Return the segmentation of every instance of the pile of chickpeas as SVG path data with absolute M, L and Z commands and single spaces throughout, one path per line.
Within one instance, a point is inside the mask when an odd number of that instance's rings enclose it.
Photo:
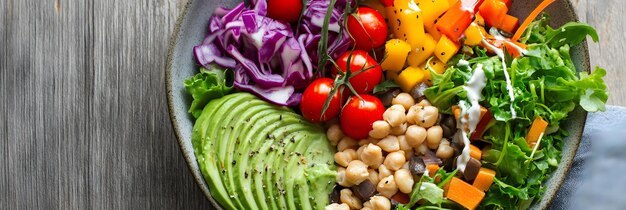
M 450 140 L 443 138 L 443 128 L 438 125 L 439 115 L 439 110 L 426 100 L 416 103 L 415 99 L 408 93 L 399 93 L 392 101 L 392 105 L 383 113 L 383 120 L 375 121 L 367 139 L 356 140 L 344 135 L 338 124 L 332 124 L 327 131 L 327 137 L 332 144 L 337 146 L 337 152 L 334 156 L 335 161 L 338 166 L 337 183 L 345 188 L 340 191 L 340 203 L 334 203 L 326 207 L 327 210 L 361 209 L 372 210 L 387 210 L 391 208 L 391 198 L 397 193 L 410 194 L 416 179 L 410 171 L 408 161 L 412 155 L 425 155 L 427 150 L 436 151 L 436 156 L 442 159 L 451 158 L 454 154 L 454 150 L 450 145 Z M 349 188 L 358 185 L 367 180 L 375 184 L 377 194 L 366 200 L 362 200 Z

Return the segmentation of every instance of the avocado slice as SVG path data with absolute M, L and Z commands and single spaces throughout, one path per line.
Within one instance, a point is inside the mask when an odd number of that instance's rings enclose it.
M 200 117 L 196 121 L 192 135 L 192 141 L 201 172 L 202 172 L 208 185 L 212 196 L 223 206 L 228 209 L 235 209 L 234 205 L 230 199 L 226 190 L 221 180 L 219 171 L 210 169 L 217 169 L 215 156 L 211 147 L 215 146 L 210 137 L 206 135 L 206 133 L 214 123 L 211 122 L 212 116 L 218 108 L 222 106 L 229 99 L 238 95 L 232 95 L 228 95 L 222 98 L 224 100 L 213 100 L 206 105 Z
M 244 126 L 239 137 L 235 140 L 238 146 L 237 150 L 241 152 L 235 158 L 239 167 L 235 167 L 233 171 L 234 177 L 236 181 L 237 191 L 239 195 L 244 195 L 246 201 L 250 202 L 256 200 L 259 209 L 268 209 L 267 203 L 258 201 L 259 196 L 264 196 L 253 193 L 252 178 L 254 171 L 253 165 L 248 164 L 249 158 L 252 154 L 250 147 L 250 141 L 245 140 L 246 135 L 250 134 L 250 130 L 255 126 Z M 248 113 L 255 112 L 257 108 L 258 112 L 251 116 L 246 114 L 241 116 L 245 118 L 245 125 L 253 125 L 262 121 L 266 116 L 279 114 L 281 112 L 272 108 L 272 106 L 266 105 L 262 105 L 251 109 Z
M 323 129 L 318 125 L 306 122 L 302 117 L 287 108 L 275 106 L 265 102 L 248 93 L 236 93 L 212 101 L 206 106 L 194 127 L 192 144 L 198 157 L 198 163 L 214 198 L 226 209 L 323 209 L 328 203 L 328 197 L 334 186 L 334 149 L 327 140 Z
M 266 103 L 259 100 L 250 100 L 231 109 L 231 114 L 225 118 L 228 119 L 232 119 L 230 122 L 227 120 L 222 121 L 227 124 L 226 133 L 230 129 L 230 134 L 228 139 L 222 139 L 227 145 L 225 163 L 233 163 L 231 164 L 225 164 L 227 173 L 226 176 L 228 182 L 235 192 L 235 196 L 239 199 L 243 199 L 242 203 L 245 209 L 258 209 L 256 202 L 252 202 L 254 199 L 250 193 L 246 193 L 243 191 L 249 191 L 250 186 L 241 184 L 241 180 L 237 177 L 238 173 L 243 165 L 233 157 L 240 157 L 244 154 L 240 147 L 239 149 L 240 142 L 238 141 L 244 129 L 251 127 L 244 122 L 249 116 L 257 113 Z
M 285 190 L 284 189 L 283 171 L 286 161 L 284 161 L 286 157 L 290 156 L 295 147 L 300 146 L 305 146 L 290 142 L 293 136 L 294 142 L 302 138 L 299 131 L 307 129 L 307 127 L 299 123 L 300 121 L 299 117 L 293 113 L 283 114 L 283 121 L 290 121 L 289 125 L 279 128 L 289 132 L 294 133 L 283 137 L 279 136 L 275 136 L 282 139 L 277 147 L 281 149 L 274 152 L 276 154 L 274 160 L 267 160 L 265 164 L 268 166 L 268 172 L 264 179 L 265 185 L 268 186 L 265 190 L 266 194 L 270 195 L 268 202 L 276 200 L 280 203 L 279 208 L 287 208 L 287 201 L 284 195 Z
M 242 104 L 246 104 L 251 100 L 255 98 L 251 95 L 242 95 L 239 97 L 234 97 L 226 102 L 219 109 L 215 110 L 214 118 L 220 120 L 212 126 L 207 135 L 217 137 L 214 142 L 216 143 L 214 148 L 217 155 L 218 165 L 217 163 L 218 169 L 223 173 L 220 177 L 230 198 L 238 209 L 247 209 L 243 204 L 239 198 L 241 198 L 235 192 L 235 187 L 230 178 L 230 167 L 236 162 L 227 161 L 226 154 L 230 154 L 234 151 L 229 151 L 228 148 L 230 135 L 232 130 L 229 124 L 243 109 L 246 106 L 241 106 Z

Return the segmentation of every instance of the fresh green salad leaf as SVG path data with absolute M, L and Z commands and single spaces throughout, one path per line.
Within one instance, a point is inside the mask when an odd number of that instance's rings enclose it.
M 400 85 L 396 84 L 394 80 L 387 80 L 383 82 L 374 87 L 373 93 L 376 94 L 384 92 L 394 88 L 398 88 L 399 86 Z
M 233 90 L 232 75 L 232 71 L 224 70 L 215 67 L 210 70 L 202 67 L 200 67 L 200 72 L 194 76 L 185 80 L 184 84 L 187 91 L 193 97 L 193 101 L 188 111 L 190 113 L 197 119 L 200 115 L 203 109 L 208 102 L 214 99 L 220 98 L 232 92 Z
M 444 113 L 450 113 L 450 106 L 457 104 L 461 100 L 467 100 L 467 94 L 464 87 L 479 64 L 485 72 L 487 83 L 482 92 L 481 105 L 489 109 L 496 121 L 484 134 L 482 141 L 491 144 L 490 148 L 483 153 L 482 163 L 484 167 L 495 169 L 497 173 L 495 180 L 479 208 L 486 209 L 524 209 L 531 205 L 534 200 L 540 198 L 545 190 L 543 184 L 557 167 L 560 160 L 563 140 L 569 134 L 559 125 L 578 104 L 588 112 L 604 111 L 608 95 L 607 88 L 603 78 L 607 73 L 603 68 L 596 68 L 593 73 L 577 72 L 570 53 L 571 47 L 581 43 L 589 35 L 595 42 L 599 39 L 596 32 L 591 26 L 580 23 L 568 23 L 557 29 L 551 29 L 547 15 L 531 24 L 520 41 L 528 46 L 524 56 L 506 60 L 505 66 L 500 57 L 487 55 L 482 48 L 473 48 L 471 54 L 473 58 L 467 58 L 468 65 L 459 65 L 458 55 L 448 63 L 449 68 L 442 75 L 431 71 L 433 86 L 424 91 L 427 99 Z M 529 128 L 536 117 L 540 117 L 549 122 L 549 126 L 536 148 L 529 147 L 525 139 Z M 505 70 L 509 73 L 514 94 L 513 100 L 509 97 L 505 76 Z M 424 195 L 419 193 L 416 197 L 421 199 Z

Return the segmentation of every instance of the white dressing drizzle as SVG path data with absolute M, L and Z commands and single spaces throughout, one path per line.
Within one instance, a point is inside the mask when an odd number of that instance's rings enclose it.
M 468 66 L 469 64 L 470 63 L 466 60 L 462 59 L 457 63 L 457 66 Z
M 470 141 L 468 136 L 474 132 L 480 120 L 480 107 L 479 101 L 482 96 L 481 93 L 486 85 L 487 80 L 482 64 L 478 64 L 472 76 L 464 87 L 467 93 L 467 97 L 471 106 L 467 108 L 467 103 L 464 99 L 459 102 L 459 107 L 461 108 L 460 123 L 458 126 L 462 133 L 462 135 L 464 146 L 462 153 L 457 160 L 457 169 L 464 171 L 467 164 L 470 159 Z M 465 130 L 466 124 L 470 131 Z
M 516 118 L 516 112 L 513 106 L 515 95 L 513 91 L 512 83 L 508 72 L 504 54 L 503 50 L 502 50 L 491 44 L 485 39 L 484 34 L 483 35 L 481 31 L 481 35 L 483 36 L 482 43 L 495 53 L 501 59 L 506 82 L 507 86 L 508 93 L 510 100 L 511 104 L 510 105 L 510 109 L 512 116 L 512 118 Z M 497 36 L 493 36 L 497 38 L 498 40 L 498 36 L 503 40 L 505 39 L 504 38 L 498 35 Z

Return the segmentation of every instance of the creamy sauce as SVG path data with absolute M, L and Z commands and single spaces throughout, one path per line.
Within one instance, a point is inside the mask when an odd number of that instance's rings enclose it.
M 482 33 L 480 34 L 483 36 L 482 43 L 495 53 L 501 59 L 506 82 L 507 86 L 508 93 L 510 100 L 511 104 L 510 105 L 510 109 L 512 116 L 512 118 L 516 118 L 516 112 L 513 106 L 515 95 L 513 91 L 512 83 L 508 72 L 504 54 L 503 50 L 502 50 L 491 44 L 487 41 Z M 496 35 L 496 39 L 501 39 L 505 41 L 506 41 L 503 37 L 497 34 Z M 522 53 L 524 52 L 519 52 Z
M 466 108 L 468 105 L 466 101 L 462 99 L 459 103 L 459 107 L 461 108 L 461 118 L 458 127 L 461 131 L 464 145 L 463 151 L 457 160 L 457 169 L 464 171 L 467 164 L 470 159 L 470 140 L 468 136 L 474 132 L 480 120 L 480 107 L 479 101 L 482 96 L 481 93 L 486 85 L 487 80 L 482 64 L 478 64 L 472 76 L 464 87 L 467 93 L 467 97 L 470 103 L 469 108 Z M 465 130 L 466 125 L 469 129 Z
M 457 66 L 469 66 L 469 62 L 467 60 L 461 59 L 457 64 Z
M 412 1 L 409 1 L 408 6 L 408 8 L 416 12 L 421 12 L 421 8 L 418 5 L 414 0 L 410 0 Z

